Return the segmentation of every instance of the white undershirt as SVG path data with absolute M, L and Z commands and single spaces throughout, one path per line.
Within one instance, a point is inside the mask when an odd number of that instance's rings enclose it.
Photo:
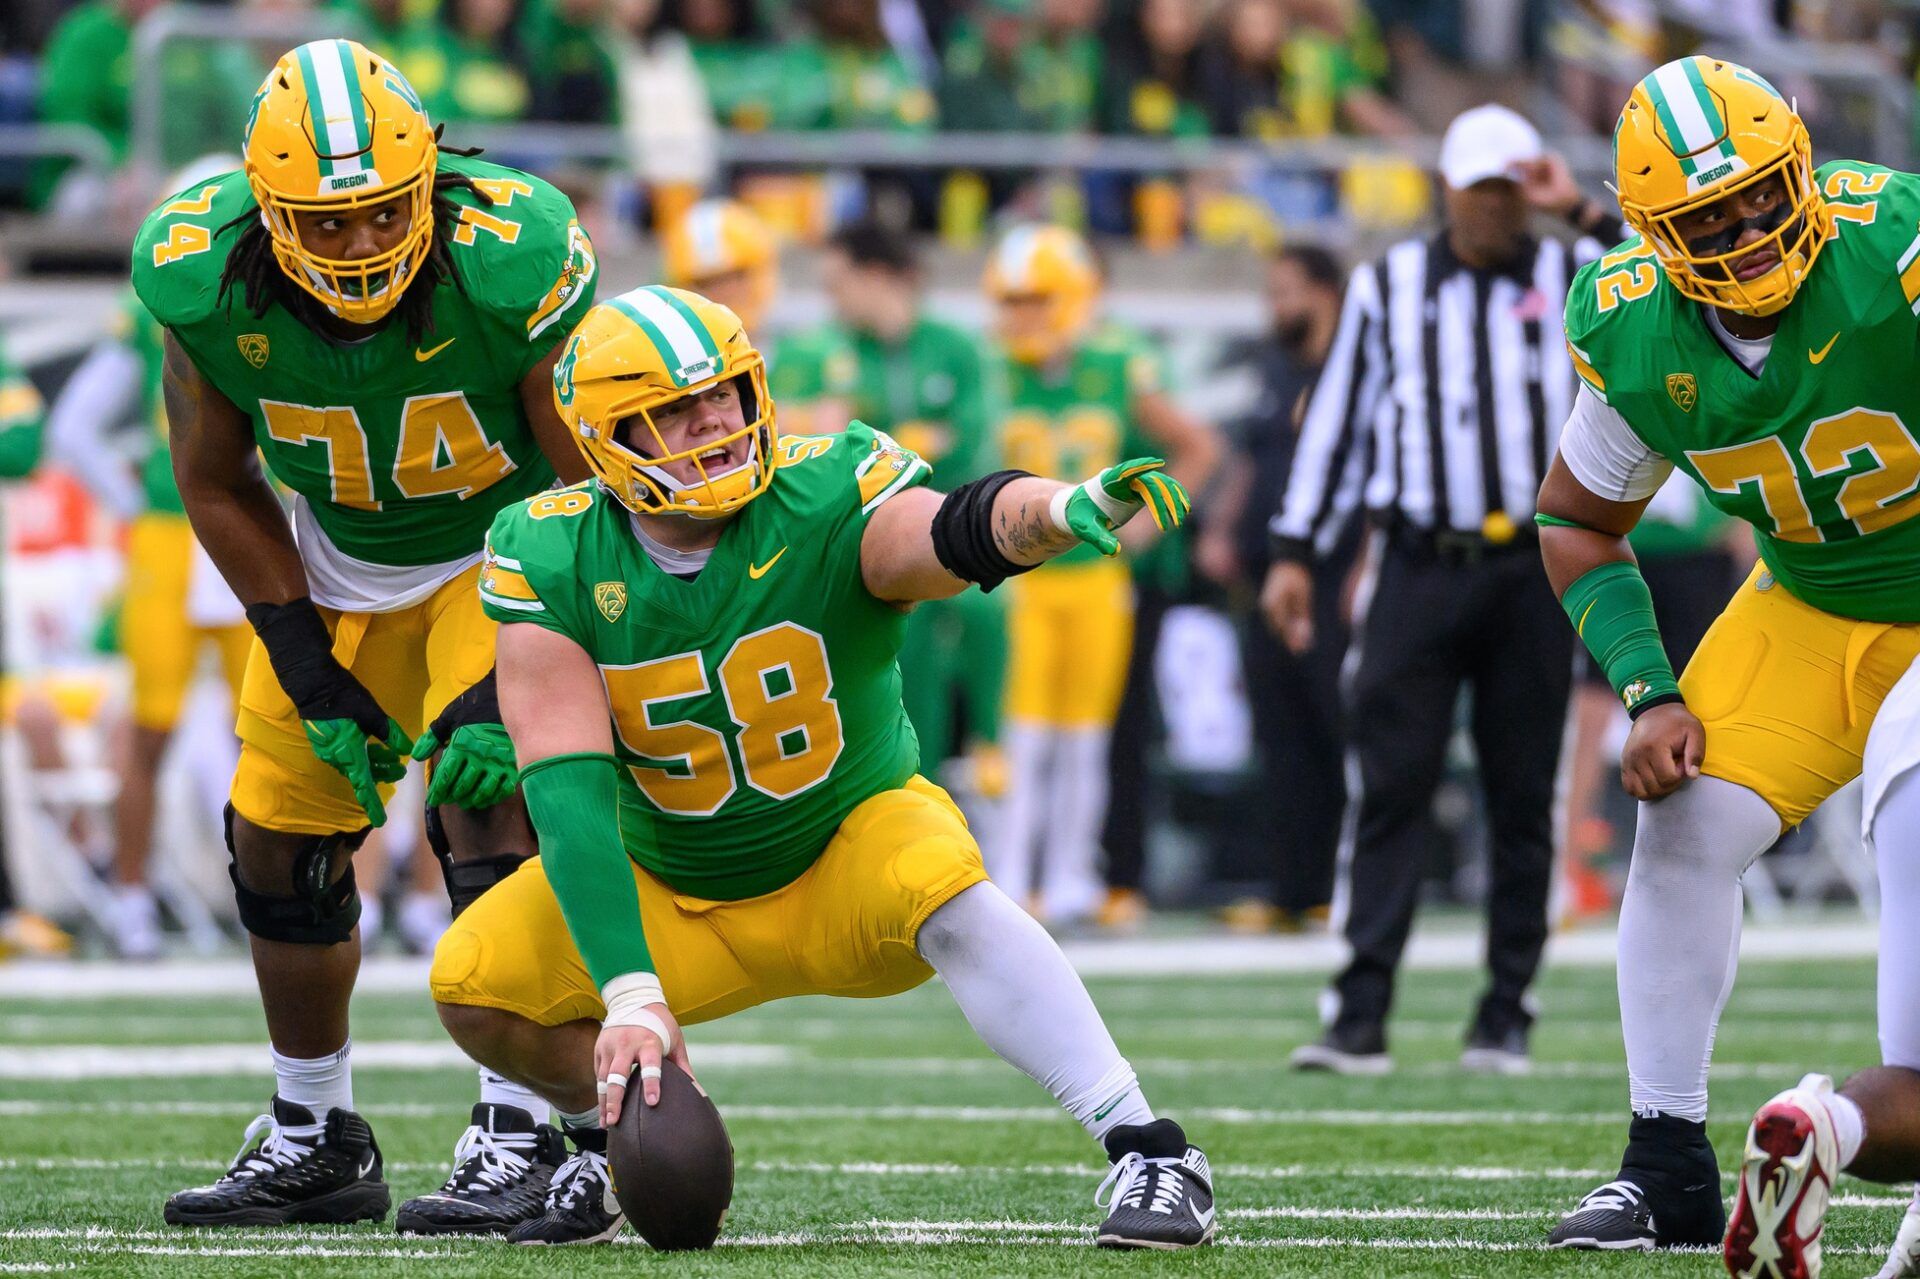
M 713 551 L 712 547 L 695 550 L 679 550 L 666 545 L 648 534 L 642 526 L 638 518 L 630 513 L 629 518 L 634 534 L 650 558 L 657 566 L 670 575 L 683 577 L 696 574 L 704 569 Z
M 1717 308 L 1702 307 L 1707 325 L 1727 350 L 1749 373 L 1757 377 L 1763 369 L 1773 343 L 1773 334 L 1753 339 L 1739 338 L 1732 334 L 1720 319 Z
M 416 566 L 381 565 L 361 560 L 344 553 L 328 538 L 305 497 L 295 494 L 292 504 L 292 521 L 295 538 L 306 572 L 310 596 L 317 605 L 355 613 L 385 613 L 409 607 L 431 596 L 438 588 L 481 559 L 481 552 L 447 562 Z

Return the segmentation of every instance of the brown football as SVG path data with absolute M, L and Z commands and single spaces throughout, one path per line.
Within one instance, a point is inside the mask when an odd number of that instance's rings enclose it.
M 670 1061 L 664 1062 L 659 1103 L 651 1107 L 645 1105 L 636 1076 L 617 1123 L 608 1136 L 608 1154 L 616 1196 L 628 1220 L 654 1249 L 666 1251 L 708 1249 L 716 1242 L 731 1200 L 734 1175 L 733 1149 L 716 1105 L 683 1070 Z

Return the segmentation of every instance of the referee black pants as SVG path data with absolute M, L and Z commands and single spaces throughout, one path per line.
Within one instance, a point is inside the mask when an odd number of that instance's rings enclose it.
M 1463 682 L 1471 688 L 1471 725 L 1486 802 L 1490 848 L 1487 951 L 1490 978 L 1477 1015 L 1480 1026 L 1495 1034 L 1528 1018 L 1521 1002 L 1536 973 L 1547 933 L 1547 908 L 1553 858 L 1552 809 L 1572 671 L 1572 631 L 1546 580 L 1537 548 L 1530 542 L 1460 563 L 1394 541 L 1386 545 L 1349 658 L 1345 688 L 1350 752 L 1359 772 L 1360 793 L 1351 797 L 1334 909 L 1353 955 L 1334 983 L 1337 1030 L 1380 1025 L 1390 1009 L 1395 972 L 1407 939 L 1431 848 L 1431 804 L 1439 782 Z

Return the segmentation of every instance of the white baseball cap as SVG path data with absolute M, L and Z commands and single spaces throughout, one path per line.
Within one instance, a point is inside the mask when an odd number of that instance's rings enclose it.
M 1501 105 L 1487 104 L 1463 112 L 1449 124 L 1442 142 L 1439 164 L 1441 174 L 1448 187 L 1462 190 L 1488 178 L 1512 178 L 1514 165 L 1541 157 L 1545 148 L 1538 130 L 1519 114 Z

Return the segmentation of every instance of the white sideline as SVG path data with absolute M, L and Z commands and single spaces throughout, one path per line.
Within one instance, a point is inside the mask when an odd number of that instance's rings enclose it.
M 1137 976 L 1330 972 L 1343 961 L 1343 942 L 1333 937 L 1203 936 L 1067 940 L 1062 946 L 1078 970 L 1087 976 Z M 0 998 L 53 1000 L 103 998 L 254 995 L 252 970 L 239 960 L 185 961 L 140 964 L 27 962 L 0 965 Z M 1741 949 L 1745 958 L 1869 958 L 1876 952 L 1875 930 L 1869 922 L 1750 923 L 1743 931 Z M 1478 969 L 1484 962 L 1484 938 L 1478 932 L 1444 927 L 1415 932 L 1405 961 L 1409 968 L 1441 970 Z M 1547 966 L 1612 966 L 1617 949 L 1611 928 L 1563 932 L 1549 939 Z M 425 993 L 427 960 L 380 957 L 364 962 L 356 988 L 363 993 Z

